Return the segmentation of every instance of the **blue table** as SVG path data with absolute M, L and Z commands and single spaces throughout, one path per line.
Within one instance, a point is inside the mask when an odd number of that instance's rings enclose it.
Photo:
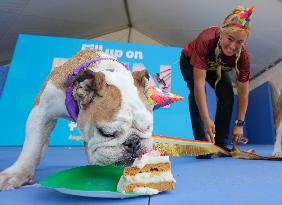
M 155 195 L 150 197 L 146 196 L 127 199 L 105 199 L 89 198 L 66 195 L 53 190 L 43 188 L 29 187 L 17 189 L 12 191 L 0 192 L 0 204 L 61 204 L 132 204 L 136 205 L 143 204 L 157 205 L 176 204 L 189 204 L 193 205 L 202 204 L 232 205 L 243 204 L 280 204 L 282 200 L 281 190 L 282 178 L 282 162 L 278 161 L 267 161 L 241 160 L 230 158 L 220 158 L 208 160 L 197 160 L 192 157 L 171 157 L 173 174 L 176 180 L 176 190 Z M 45 157 L 36 170 L 35 181 L 38 181 L 49 175 L 61 170 L 86 164 L 86 159 L 83 148 L 79 147 L 73 147 L 69 148 L 61 147 L 49 147 Z M 14 162 L 19 154 L 21 149 L 20 147 L 0 147 L 0 170 L 2 170 Z M 273 147 L 269 145 L 251 146 L 257 150 L 259 154 L 270 155 Z M 248 149 L 249 147 L 243 148 Z
M 65 204 L 69 205 L 76 204 L 86 204 L 101 204 L 105 205 L 110 204 L 121 204 L 136 205 L 147 205 L 149 200 L 148 196 L 143 197 L 139 197 L 127 199 L 106 199 L 92 198 L 80 197 L 69 195 L 63 194 L 51 189 L 46 188 L 30 187 L 22 188 L 10 191 L 0 192 L 0 204 L 4 205 L 13 204 L 11 205 L 19 204 L 28 205 L 32 204 L 36 205 L 51 204 Z M 84 153 L 84 149 L 80 147 L 49 147 L 45 157 L 37 168 L 35 175 L 35 181 L 37 182 L 46 177 L 56 172 L 73 167 L 86 165 L 87 163 L 86 155 Z M 19 147 L 0 147 L 0 170 L 2 170 L 8 166 L 16 160 L 20 152 L 21 148 Z

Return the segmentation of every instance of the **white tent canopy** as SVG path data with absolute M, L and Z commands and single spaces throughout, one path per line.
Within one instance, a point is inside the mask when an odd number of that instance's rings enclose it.
M 221 24 L 225 16 L 237 5 L 255 5 L 253 17 L 253 31 L 248 42 L 248 47 L 250 52 L 252 63 L 252 71 L 253 75 L 258 74 L 268 66 L 282 56 L 282 0 L 231 0 L 227 1 L 223 0 L 149 0 L 50 0 L 46 1 L 42 0 L 0 0 L 0 65 L 6 64 L 10 62 L 17 38 L 19 33 L 42 35 L 59 36 L 91 39 L 96 38 L 118 41 L 133 42 L 151 44 L 161 44 L 182 47 L 191 40 L 203 29 L 209 26 Z

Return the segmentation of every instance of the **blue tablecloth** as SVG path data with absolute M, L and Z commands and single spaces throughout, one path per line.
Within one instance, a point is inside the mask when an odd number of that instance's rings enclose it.
M 11 191 L 0 192 L 0 205 L 14 204 L 32 204 L 36 205 L 45 204 L 65 204 L 69 205 L 74 204 L 106 204 L 163 205 L 170 205 L 174 204 L 179 205 L 186 204 L 190 205 L 215 204 L 219 205 L 258 204 L 280 204 L 282 199 L 281 190 L 282 179 L 281 175 L 282 165 L 282 161 L 269 161 L 241 160 L 230 158 L 219 158 L 208 160 L 197 160 L 193 157 L 176 157 L 171 159 L 173 174 L 176 180 L 176 189 L 171 191 L 152 196 L 139 197 L 127 199 L 105 199 L 89 198 L 66 195 L 50 189 L 45 188 L 27 187 L 18 189 Z M 49 175 L 62 170 L 77 166 L 86 165 L 86 158 L 83 148 L 79 147 L 66 148 L 64 147 L 49 147 L 45 157 L 36 170 L 35 177 L 35 181 L 38 181 Z M 19 154 L 21 149 L 20 147 L 0 147 L 0 171 L 13 163 Z M 273 147 L 269 145 L 251 146 L 251 148 L 256 148 L 259 154 L 270 155 Z M 249 149 L 248 145 L 245 149 Z

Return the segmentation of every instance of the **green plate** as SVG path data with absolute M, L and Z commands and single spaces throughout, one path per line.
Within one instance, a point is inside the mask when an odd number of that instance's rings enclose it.
M 122 176 L 124 167 L 114 166 L 103 166 L 89 165 L 65 170 L 51 175 L 40 181 L 40 186 L 51 188 L 63 193 L 74 195 L 91 197 L 108 198 L 123 198 L 139 196 L 143 196 L 143 194 L 135 193 L 122 193 L 117 191 L 117 185 L 121 176 Z

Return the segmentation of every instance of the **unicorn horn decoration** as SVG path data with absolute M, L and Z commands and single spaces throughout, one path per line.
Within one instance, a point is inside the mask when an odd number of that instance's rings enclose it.
M 149 104 L 154 105 L 153 111 L 161 107 L 164 107 L 173 103 L 177 101 L 183 100 L 184 98 L 175 94 L 171 93 L 172 92 L 167 92 L 158 88 L 154 86 L 150 86 L 146 93 L 147 100 Z

